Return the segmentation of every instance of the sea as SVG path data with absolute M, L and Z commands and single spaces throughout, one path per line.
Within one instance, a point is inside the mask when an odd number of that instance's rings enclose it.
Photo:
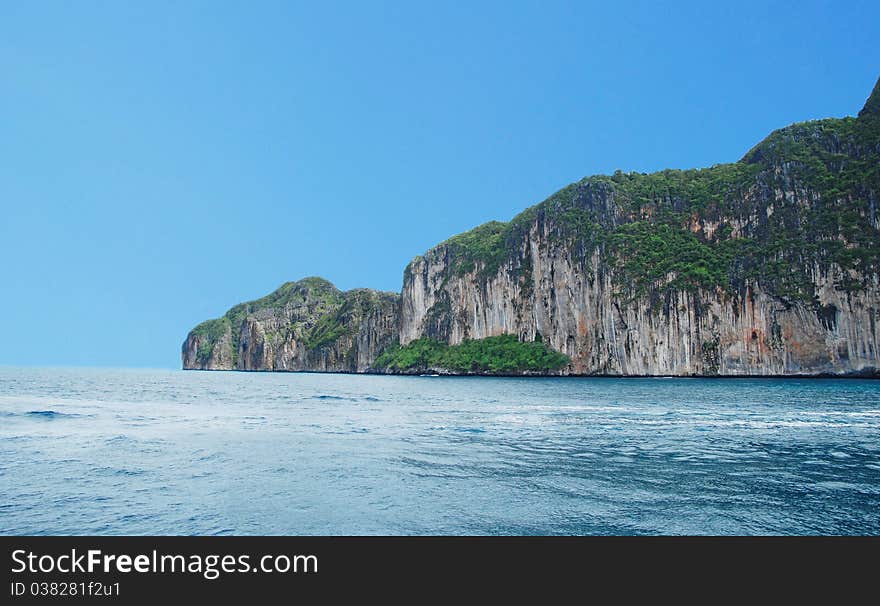
M 181 535 L 880 535 L 880 381 L 848 379 L 727 379 L 410 377 L 298 373 L 205 372 L 172 370 L 0 367 L 0 534 Z

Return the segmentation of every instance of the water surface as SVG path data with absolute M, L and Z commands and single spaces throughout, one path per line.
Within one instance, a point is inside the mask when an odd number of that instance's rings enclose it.
M 0 534 L 880 534 L 880 382 L 864 380 L 788 380 L 440 378 L 138 370 L 0 368 Z

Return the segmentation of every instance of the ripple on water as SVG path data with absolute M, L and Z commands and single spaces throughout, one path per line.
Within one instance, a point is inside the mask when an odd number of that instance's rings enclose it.
M 85 415 L 70 413 L 64 413 L 52 410 L 33 410 L 25 413 L 27 417 L 40 419 L 51 420 L 70 418 L 77 418 L 85 416 Z
M 140 371 L 0 369 L 0 512 L 0 529 L 5 533 L 97 533 L 392 534 L 527 533 L 531 534 L 780 533 L 880 534 L 880 383 L 865 381 L 756 381 L 565 379 L 446 379 L 439 381 L 402 377 Z

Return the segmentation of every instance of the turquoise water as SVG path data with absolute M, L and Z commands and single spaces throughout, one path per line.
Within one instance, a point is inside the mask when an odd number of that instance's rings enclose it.
M 140 370 L 0 368 L 0 534 L 880 534 L 880 382 L 855 380 L 552 379 L 436 378 L 305 374 L 226 373 Z

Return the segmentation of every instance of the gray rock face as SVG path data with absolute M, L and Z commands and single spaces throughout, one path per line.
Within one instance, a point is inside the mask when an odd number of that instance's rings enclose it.
M 855 294 L 834 287 L 840 268 L 810 268 L 818 296 L 818 305 L 787 302 L 766 292 L 760 285 L 749 285 L 740 293 L 729 294 L 720 290 L 668 291 L 630 301 L 616 274 L 604 264 L 601 249 L 594 249 L 588 263 L 572 255 L 570 249 L 554 242 L 546 225 L 534 224 L 522 244 L 522 258 L 532 272 L 529 283 L 516 263 L 502 266 L 492 277 L 480 276 L 481 265 L 465 275 L 454 275 L 450 268 L 448 251 L 441 247 L 412 262 L 407 271 L 402 294 L 400 338 L 403 345 L 425 335 L 452 343 L 509 333 L 529 342 L 539 335 L 552 347 L 573 359 L 568 374 L 649 375 L 770 375 L 869 372 L 878 366 L 878 275 L 860 276 L 867 288 Z
M 343 293 L 316 277 L 287 285 L 261 300 L 235 307 L 222 318 L 204 323 L 191 332 L 183 346 L 183 368 L 265 370 L 369 371 L 377 356 L 389 345 L 429 337 L 452 344 L 510 333 L 525 341 L 539 339 L 572 359 L 562 374 L 651 375 L 725 375 L 876 374 L 878 369 L 880 298 L 880 82 L 858 117 L 799 123 L 773 133 L 738 162 L 699 170 L 589 177 L 571 185 L 507 223 L 489 223 L 440 244 L 406 266 L 401 295 L 362 290 Z
M 308 278 L 297 282 L 289 283 L 263 299 L 234 307 L 222 318 L 203 323 L 190 332 L 182 348 L 183 367 L 187 369 L 297 371 L 364 372 L 381 351 L 397 338 L 399 295 L 364 289 L 341 292 L 328 282 L 319 278 Z

